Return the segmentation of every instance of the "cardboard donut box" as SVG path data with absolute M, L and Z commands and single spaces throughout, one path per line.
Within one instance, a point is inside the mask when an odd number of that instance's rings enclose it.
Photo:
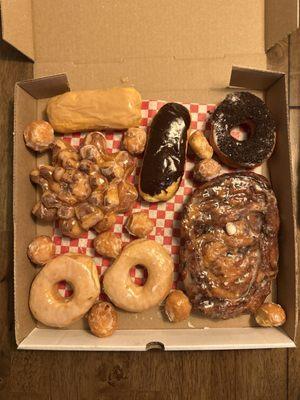
M 15 89 L 14 134 L 14 205 L 14 266 L 15 332 L 18 349 L 57 350 L 143 350 L 156 347 L 172 350 L 239 349 L 250 348 L 293 347 L 297 328 L 297 275 L 295 201 L 292 180 L 286 85 L 286 78 L 283 73 L 266 70 L 266 50 L 298 27 L 298 1 L 260 0 L 203 1 L 189 0 L 141 1 L 93 0 L 86 2 L 75 0 L 13 0 L 1 0 L 3 38 L 31 59 L 34 63 L 34 79 L 17 83 Z M 45 161 L 45 155 L 37 155 L 25 148 L 22 133 L 25 126 L 34 119 L 45 118 L 45 108 L 49 97 L 71 90 L 103 88 L 133 84 L 140 91 L 144 99 L 156 99 L 204 104 L 216 104 L 235 88 L 249 90 L 263 97 L 276 121 L 278 138 L 275 150 L 268 164 L 269 177 L 278 200 L 281 224 L 279 238 L 279 272 L 271 297 L 283 306 L 287 314 L 287 321 L 282 328 L 258 328 L 248 315 L 224 321 L 214 321 L 194 316 L 189 323 L 170 324 L 163 319 L 155 309 L 136 317 L 128 313 L 121 313 L 119 330 L 110 338 L 100 339 L 88 333 L 85 321 L 81 321 L 68 329 L 50 329 L 37 323 L 28 309 L 28 297 L 31 283 L 37 271 L 26 257 L 27 244 L 38 234 L 52 234 L 52 226 L 38 224 L 32 219 L 30 211 L 37 198 L 37 194 L 28 177 L 30 170 Z

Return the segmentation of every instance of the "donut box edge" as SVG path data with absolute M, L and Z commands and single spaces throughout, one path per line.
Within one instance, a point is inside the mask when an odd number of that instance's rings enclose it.
M 27 244 L 37 234 L 49 234 L 51 226 L 35 225 L 29 212 L 37 197 L 35 190 L 28 182 L 28 172 L 48 156 L 36 157 L 24 147 L 22 133 L 25 125 L 40 116 L 46 103 L 46 98 L 70 90 L 66 75 L 61 74 L 18 83 L 15 89 L 13 191 L 14 247 L 14 285 L 15 307 L 15 332 L 18 348 L 54 350 L 58 349 L 89 350 L 146 350 L 156 343 L 161 343 L 160 347 L 169 350 L 224 349 L 245 348 L 293 347 L 297 328 L 296 283 L 296 268 L 295 219 L 290 152 L 289 147 L 287 109 L 284 74 L 233 66 L 230 85 L 247 89 L 264 91 L 266 103 L 275 117 L 278 128 L 278 138 L 275 152 L 269 163 L 271 180 L 278 200 L 282 224 L 279 240 L 280 254 L 280 271 L 278 279 L 278 300 L 287 311 L 288 319 L 286 325 L 281 329 L 270 329 L 263 331 L 259 328 L 241 328 L 179 329 L 175 333 L 172 328 L 166 331 L 158 330 L 154 333 L 150 330 L 120 331 L 103 343 L 97 341 L 87 332 L 83 330 L 56 331 L 38 327 L 32 318 L 27 305 L 29 288 L 36 271 L 25 257 Z

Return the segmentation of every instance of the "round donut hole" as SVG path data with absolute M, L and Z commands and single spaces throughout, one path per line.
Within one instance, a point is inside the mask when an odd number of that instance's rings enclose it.
M 65 281 L 61 281 L 57 283 L 57 290 L 58 296 L 62 298 L 62 299 L 69 300 L 72 298 L 74 290 L 72 284 L 69 282 Z
M 254 127 L 253 123 L 250 121 L 245 121 L 239 125 L 234 127 L 230 130 L 230 135 L 236 140 L 240 142 L 242 142 L 249 139 L 252 134 Z
M 147 270 L 144 266 L 140 265 L 137 265 L 133 267 L 129 271 L 132 282 L 138 286 L 144 286 L 147 280 L 148 274 Z

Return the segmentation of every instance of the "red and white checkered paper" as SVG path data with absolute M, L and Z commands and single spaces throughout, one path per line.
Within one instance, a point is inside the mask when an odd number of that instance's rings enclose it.
M 174 197 L 167 202 L 155 203 L 148 203 L 139 199 L 134 206 L 132 212 L 143 210 L 147 211 L 149 216 L 155 223 L 155 227 L 148 238 L 156 241 L 164 246 L 172 256 L 175 266 L 173 287 L 177 287 L 179 280 L 178 272 L 179 262 L 180 234 L 180 223 L 183 206 L 195 186 L 191 179 L 191 170 L 194 164 L 191 159 L 188 158 L 185 169 L 185 173 L 181 183 L 180 187 Z M 111 264 L 111 261 L 96 254 L 93 245 L 93 240 L 96 236 L 95 232 L 91 230 L 78 239 L 71 239 L 62 235 L 56 222 L 54 226 L 53 239 L 56 246 L 56 255 L 68 252 L 86 254 L 93 257 L 98 269 L 100 277 Z M 208 130 L 207 122 L 209 115 L 214 109 L 215 105 L 202 105 L 191 103 L 193 104 L 184 104 L 191 113 L 191 129 Z M 150 101 L 146 100 L 142 102 L 142 114 L 141 127 L 146 128 L 150 126 L 152 119 L 156 113 L 165 103 L 164 101 Z M 113 232 L 117 235 L 121 237 L 124 245 L 134 239 L 128 233 L 125 229 L 124 225 L 129 213 L 118 215 L 116 224 L 113 228 Z M 121 148 L 122 133 L 114 132 L 108 132 L 106 135 L 108 151 L 115 152 Z M 133 281 L 138 285 L 143 285 L 146 279 L 146 270 L 139 268 L 133 268 L 130 272 Z M 78 133 L 70 135 L 65 135 L 63 139 L 70 143 L 75 147 L 79 147 L 85 135 Z M 59 293 L 64 297 L 68 297 L 72 294 L 72 290 L 66 282 L 60 282 L 58 286 Z M 139 158 L 138 166 L 132 179 L 137 184 L 141 161 Z M 232 136 L 238 137 L 238 133 Z

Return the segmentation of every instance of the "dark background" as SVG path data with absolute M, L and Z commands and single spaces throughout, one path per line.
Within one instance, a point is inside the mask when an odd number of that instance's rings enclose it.
M 33 65 L 24 56 L 0 39 L 0 247 L 0 400 L 42 400 L 46 399 L 99 400 L 178 400 L 187 399 L 208 400 L 212 399 L 267 400 L 300 399 L 300 349 L 249 350 L 237 351 L 170 352 L 152 351 L 140 353 L 126 352 L 59 352 L 37 351 L 17 351 L 14 337 L 13 312 L 13 262 L 12 249 L 13 245 L 12 222 L 12 143 L 13 121 L 13 91 L 15 82 L 33 77 Z M 298 159 L 300 108 L 300 33 L 295 33 L 268 52 L 269 68 L 287 72 L 289 80 L 289 99 L 295 167 Z

